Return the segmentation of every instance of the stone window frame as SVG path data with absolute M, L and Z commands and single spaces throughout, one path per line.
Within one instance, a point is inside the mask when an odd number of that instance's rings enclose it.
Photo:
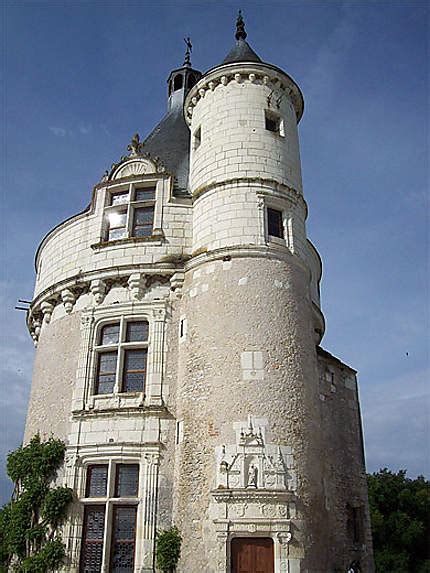
M 92 395 L 96 397 L 102 396 L 143 394 L 143 399 L 145 398 L 148 373 L 148 357 L 150 350 L 150 323 L 148 319 L 144 317 L 128 316 L 122 315 L 116 319 L 103 319 L 99 321 L 95 329 L 94 344 L 93 348 L 95 356 L 95 361 L 93 370 L 94 374 L 92 382 Z M 146 358 L 145 377 L 143 391 L 125 392 L 122 388 L 122 380 L 125 369 L 125 356 L 127 350 L 140 350 L 145 349 L 147 354 Z M 99 364 L 99 355 L 108 352 L 116 352 L 117 357 L 116 366 L 115 380 L 113 392 L 109 393 L 100 393 L 96 392 L 97 379 Z M 126 340 L 127 328 L 130 323 L 146 322 L 148 325 L 148 335 L 146 341 L 135 341 L 129 342 Z M 119 324 L 119 341 L 111 345 L 104 345 L 100 344 L 100 338 L 104 327 L 115 324 Z
M 116 243 L 116 242 L 136 239 L 153 240 L 159 240 L 162 233 L 162 213 L 164 178 L 152 176 L 125 182 L 119 182 L 108 186 L 106 190 L 103 205 L 102 223 L 100 233 L 100 238 L 103 243 Z M 140 237 L 133 234 L 134 215 L 135 210 L 142 207 L 153 207 L 153 213 L 152 234 Z M 111 239 L 108 238 L 109 226 L 108 219 L 109 215 L 126 213 L 125 232 L 125 236 Z M 154 198 L 136 201 L 135 198 L 137 190 L 146 189 L 154 189 Z M 128 195 L 128 200 L 123 203 L 112 204 L 112 195 L 121 194 Z
M 114 306 L 102 307 L 83 312 L 81 320 L 81 344 L 79 352 L 77 375 L 73 391 L 72 412 L 120 409 L 124 407 L 162 406 L 164 402 L 163 393 L 168 391 L 168 387 L 164 388 L 165 326 L 166 316 L 166 304 L 162 301 L 140 302 L 142 303 L 130 302 L 120 303 Z M 122 318 L 131 321 L 148 321 L 149 327 L 147 346 L 148 350 L 145 392 L 104 394 L 94 394 L 93 390 L 97 364 L 97 354 L 95 348 L 100 329 L 105 325 L 118 321 Z
M 152 570 L 155 546 L 156 522 L 159 475 L 161 455 L 160 445 L 144 443 L 128 444 L 116 444 L 108 442 L 101 447 L 92 445 L 68 446 L 65 459 L 63 484 L 74 488 L 76 501 L 72 505 L 70 518 L 64 524 L 64 538 L 69 540 L 68 545 L 68 552 L 71 561 L 70 566 L 72 571 L 79 571 L 83 535 L 84 505 L 97 505 L 97 499 L 103 504 L 102 498 L 85 498 L 87 467 L 97 465 L 122 464 L 139 464 L 139 484 L 138 495 L 134 498 L 112 498 L 111 505 L 121 504 L 122 499 L 129 499 L 137 505 L 136 531 L 138 535 L 136 544 L 134 566 L 134 571 Z M 112 514 L 112 510 L 105 518 L 105 531 L 106 535 L 106 525 Z M 108 548 L 104 544 L 104 551 L 108 552 Z
M 139 533 L 142 529 L 144 521 L 144 497 L 142 493 L 146 485 L 145 466 L 145 460 L 139 453 L 123 455 L 117 454 L 85 457 L 79 472 L 77 488 L 77 496 L 79 504 L 80 528 L 76 533 L 78 542 L 77 563 L 80 571 L 83 547 L 85 507 L 104 507 L 104 527 L 102 553 L 102 571 L 109 570 L 111 559 L 114 511 L 116 507 L 124 507 L 128 506 L 136 508 L 134 571 L 141 558 L 140 553 L 141 551 Z M 136 496 L 116 497 L 115 493 L 117 469 L 119 465 L 139 465 L 138 480 L 138 490 Z M 108 466 L 107 490 L 105 496 L 87 497 L 87 479 L 89 468 L 104 465 Z
M 262 198 L 264 207 L 263 212 L 263 228 L 262 232 L 266 243 L 275 245 L 286 246 L 292 253 L 294 249 L 293 240 L 293 226 L 291 209 L 286 200 L 279 197 L 265 194 L 259 198 Z M 282 213 L 283 233 L 283 238 L 269 235 L 268 214 L 268 209 L 272 209 Z

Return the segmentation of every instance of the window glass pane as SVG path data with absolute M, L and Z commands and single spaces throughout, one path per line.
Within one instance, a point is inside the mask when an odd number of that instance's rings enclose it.
M 148 188 L 140 188 L 135 190 L 135 201 L 154 200 L 155 198 L 155 187 L 150 187 L 152 188 L 146 187 Z
M 86 497 L 102 497 L 106 496 L 107 491 L 107 487 L 108 465 L 99 465 L 97 466 L 90 466 L 87 472 Z
M 109 225 L 110 229 L 124 227 L 126 224 L 126 213 L 117 212 L 113 212 L 108 215 Z
M 125 392 L 143 392 L 146 372 L 147 351 L 142 349 L 143 350 L 126 350 L 124 360 L 123 386 L 122 391 Z
M 133 497 L 137 496 L 138 492 L 139 466 L 136 464 L 122 464 L 116 466 L 116 478 L 115 497 Z
M 268 234 L 271 236 L 282 238 L 284 237 L 283 229 L 282 214 L 280 211 L 273 209 L 267 208 L 268 226 Z
M 84 513 L 83 534 L 80 565 L 80 573 L 97 573 L 101 572 L 103 551 L 103 539 L 105 519 L 105 511 L 104 506 L 87 506 Z
M 101 331 L 100 344 L 103 345 L 117 344 L 119 341 L 119 324 L 111 324 L 102 327 Z
M 136 225 L 151 224 L 152 226 L 153 218 L 153 207 L 141 207 L 143 208 L 139 208 L 135 209 L 134 214 L 134 222 Z
M 124 204 L 128 202 L 128 192 L 121 192 L 117 193 L 112 193 L 111 196 L 111 205 L 117 205 Z
M 136 528 L 136 507 L 116 506 L 114 510 L 112 529 L 112 548 L 111 571 L 115 573 L 133 573 L 134 565 L 135 542 Z
M 117 352 L 110 352 L 108 353 L 100 353 L 98 361 L 98 374 L 96 384 L 96 394 L 101 394 L 112 393 L 114 389 L 116 374 Z
M 115 240 L 119 239 L 126 238 L 126 229 L 124 228 L 117 228 L 115 229 L 109 229 L 108 236 L 108 240 Z
M 148 338 L 148 330 L 149 326 L 147 322 L 127 322 L 126 340 L 127 342 L 142 341 L 146 341 Z

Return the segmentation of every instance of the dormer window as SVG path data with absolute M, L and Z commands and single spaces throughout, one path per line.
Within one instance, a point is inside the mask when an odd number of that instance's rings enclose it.
M 149 185 L 131 184 L 128 189 L 117 191 L 108 192 L 107 206 L 105 209 L 105 227 L 106 229 L 105 240 L 112 241 L 135 237 L 151 237 L 153 233 L 156 189 L 155 184 Z

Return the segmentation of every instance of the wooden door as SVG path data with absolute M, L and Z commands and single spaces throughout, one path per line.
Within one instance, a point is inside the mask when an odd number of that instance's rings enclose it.
M 233 538 L 231 544 L 231 562 L 232 564 L 231 573 L 274 573 L 274 563 L 273 540 L 270 538 L 249 538 Z

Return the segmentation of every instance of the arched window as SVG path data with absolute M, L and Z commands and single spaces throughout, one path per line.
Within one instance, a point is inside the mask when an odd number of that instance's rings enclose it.
M 196 77 L 192 74 L 190 74 L 187 81 L 187 88 L 190 89 L 195 85 L 196 81 Z
M 173 89 L 175 92 L 183 87 L 183 76 L 180 74 L 179 74 L 174 78 Z

